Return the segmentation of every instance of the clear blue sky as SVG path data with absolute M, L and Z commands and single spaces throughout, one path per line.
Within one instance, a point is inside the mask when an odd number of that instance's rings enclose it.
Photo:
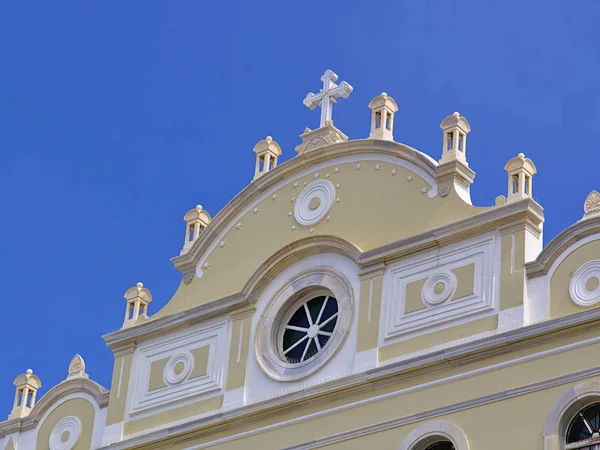
M 460 111 L 472 124 L 468 147 L 469 164 L 478 173 L 471 192 L 475 205 L 491 205 L 506 189 L 505 161 L 523 151 L 538 167 L 533 196 L 546 208 L 545 242 L 581 217 L 583 200 L 592 188 L 599 189 L 600 84 L 600 2 L 596 0 L 557 1 L 547 0 L 484 2 L 479 0 L 370 2 L 358 1 L 156 1 L 132 2 L 116 1 L 4 2 L 0 6 L 0 291 L 1 306 L 0 417 L 11 412 L 14 376 L 31 367 L 41 378 L 44 392 L 65 378 L 70 359 L 77 351 L 84 356 L 91 377 L 109 388 L 113 358 L 100 336 L 120 326 L 124 312 L 123 292 L 141 280 L 154 294 L 151 312 L 157 311 L 173 294 L 181 278 L 168 259 L 178 253 L 184 237 L 183 213 L 200 202 L 213 216 L 252 179 L 254 166 L 253 145 L 270 134 L 282 145 L 285 160 L 292 157 L 304 127 L 317 128 L 320 114 L 303 106 L 302 100 L 308 91 L 318 92 L 322 72 L 329 67 L 354 86 L 353 95 L 334 106 L 334 123 L 354 140 L 369 135 L 369 100 L 383 90 L 396 99 L 400 108 L 395 121 L 395 138 L 439 159 L 441 142 L 439 122 L 454 111 Z

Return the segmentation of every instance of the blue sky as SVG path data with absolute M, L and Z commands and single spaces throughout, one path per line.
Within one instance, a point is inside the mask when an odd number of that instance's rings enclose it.
M 439 158 L 441 149 L 440 121 L 457 110 L 471 122 L 467 157 L 477 176 L 471 192 L 475 205 L 491 205 L 506 189 L 505 162 L 521 151 L 533 159 L 538 168 L 533 195 L 546 209 L 545 242 L 581 217 L 583 201 L 591 189 L 600 189 L 598 178 L 600 123 L 600 69 L 599 34 L 600 2 L 593 0 L 562 1 L 544 0 L 485 2 L 473 0 L 372 2 L 266 1 L 240 2 L 168 1 L 108 2 L 3 2 L 0 6 L 0 280 L 2 358 L 0 362 L 0 417 L 11 412 L 14 377 L 30 367 L 41 377 L 44 392 L 65 378 L 70 359 L 78 351 L 85 359 L 90 377 L 109 388 L 113 356 L 99 336 L 120 326 L 124 312 L 123 292 L 141 280 L 155 296 L 150 311 L 157 311 L 173 294 L 181 278 L 168 259 L 178 253 L 184 237 L 183 213 L 200 202 L 213 216 L 253 178 L 255 143 L 269 134 L 282 145 L 284 160 L 292 157 L 304 127 L 317 128 L 320 112 L 308 110 L 301 102 L 308 91 L 318 92 L 322 72 L 329 67 L 355 88 L 351 96 L 334 106 L 334 123 L 352 139 L 367 137 L 370 121 L 369 100 L 384 90 L 400 105 L 395 121 L 395 139 Z

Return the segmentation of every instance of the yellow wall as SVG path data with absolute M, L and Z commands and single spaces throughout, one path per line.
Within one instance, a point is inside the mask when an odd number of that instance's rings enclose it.
M 62 419 L 68 416 L 75 416 L 81 421 L 82 427 L 82 432 L 73 450 L 90 450 L 91 446 L 92 437 L 95 414 L 94 408 L 90 402 L 84 399 L 78 398 L 68 400 L 57 407 L 53 410 L 40 426 L 37 439 L 36 450 L 49 450 L 49 441 L 50 435 L 56 424 Z
M 594 307 L 599 306 L 583 307 L 578 305 L 571 300 L 569 292 L 569 285 L 572 276 L 579 267 L 588 261 L 600 259 L 600 240 L 596 240 L 587 243 L 576 249 L 563 260 L 554 272 L 550 282 L 550 313 L 551 317 L 558 317 L 570 314 Z
M 158 317 L 205 303 L 239 292 L 257 268 L 280 249 L 301 238 L 317 235 L 336 235 L 356 245 L 364 251 L 441 226 L 478 213 L 484 210 L 467 204 L 454 194 L 442 199 L 439 195 L 432 199 L 421 192 L 422 188 L 430 188 L 429 184 L 414 172 L 397 165 L 375 161 L 362 161 L 360 170 L 356 170 L 356 163 L 335 164 L 318 172 L 321 179 L 329 174 L 328 180 L 337 185 L 336 194 L 341 201 L 334 203 L 329 213 L 331 220 L 324 220 L 312 227 L 313 231 L 296 223 L 294 217 L 287 214 L 295 208 L 291 198 L 297 198 L 305 184 L 314 181 L 314 172 L 298 180 L 299 186 L 295 188 L 292 181 L 278 189 L 275 200 L 270 196 L 255 206 L 259 209 L 256 214 L 251 210 L 237 222 L 242 224 L 240 230 L 234 227 L 223 237 L 224 247 L 217 246 L 207 258 L 209 265 L 201 279 L 196 278 L 188 285 L 182 283 L 168 304 L 152 317 Z M 396 175 L 392 175 L 392 168 L 398 171 Z M 381 166 L 379 170 L 375 170 L 376 163 Z M 336 174 L 335 167 L 341 170 Z

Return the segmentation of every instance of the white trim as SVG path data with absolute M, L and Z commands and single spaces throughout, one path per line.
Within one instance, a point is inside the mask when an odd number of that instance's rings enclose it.
M 595 344 L 600 343 L 600 337 L 596 337 L 525 356 L 415 386 L 375 396 L 293 419 L 286 420 L 275 424 L 252 430 L 189 448 L 188 450 L 198 450 L 219 444 L 228 442 L 302 422 L 314 419 L 380 401 L 398 397 L 411 393 L 457 381 L 470 378 L 507 367 Z M 482 405 L 513 397 L 522 395 L 579 380 L 600 375 L 600 367 L 595 367 L 572 374 L 564 375 L 553 379 L 540 381 L 526 386 L 520 386 L 494 394 L 423 412 L 418 415 L 411 415 L 344 433 L 333 438 L 322 438 L 323 444 L 345 440 L 352 436 L 368 434 L 433 417 Z M 188 421 L 181 430 L 170 430 L 171 434 L 198 428 L 199 424 Z M 143 443 L 136 439 L 110 449 L 121 450 Z M 310 444 L 303 444 L 293 449 L 310 449 L 318 447 L 317 443 L 313 440 Z M 216 412 L 206 419 L 223 420 L 222 413 Z M 238 414 L 247 414 L 254 411 L 252 405 L 248 405 Z M 152 442 L 152 438 L 148 436 L 143 442 Z M 284 397 L 279 400 L 286 403 L 287 399 Z M 234 417 L 228 416 L 226 420 L 233 420 Z M 141 433 L 137 435 L 142 439 L 141 435 L 148 433 Z M 169 427 L 163 426 L 161 430 Z
M 316 224 L 324 218 L 334 203 L 336 198 L 336 191 L 334 185 L 330 182 L 326 180 L 316 180 L 304 188 L 298 196 L 294 206 L 294 217 L 299 224 L 306 227 Z M 319 205 L 314 209 L 310 209 L 310 203 L 313 198 L 319 198 Z
M 595 380 L 593 381 L 586 381 L 578 384 L 567 391 L 556 404 L 550 413 L 545 423 L 543 432 L 544 440 L 544 450 L 563 450 L 566 434 L 566 430 L 571 421 L 578 412 L 590 404 L 596 402 L 600 401 L 600 381 Z
M 283 288 L 272 298 L 260 317 L 256 327 L 255 354 L 258 363 L 263 372 L 273 379 L 279 381 L 293 381 L 302 379 L 315 372 L 325 365 L 337 352 L 345 340 L 352 325 L 355 311 L 355 304 L 354 295 L 351 283 L 343 273 L 330 267 L 316 266 L 310 269 L 302 271 L 287 281 Z M 300 303 L 309 296 L 316 295 L 324 295 L 325 290 L 330 293 L 337 301 L 338 311 L 335 327 L 327 343 L 312 357 L 301 362 L 291 363 L 283 360 L 279 346 L 281 339 L 281 325 L 286 323 L 290 316 L 294 313 Z
M 498 330 L 505 330 L 524 326 L 524 307 L 525 306 L 521 305 L 516 307 L 510 308 L 499 312 L 498 317 Z
M 515 240 L 515 232 L 511 233 L 511 263 L 510 272 L 511 274 L 515 272 L 515 253 L 516 253 L 515 249 L 516 245 Z
M 77 443 L 82 431 L 82 425 L 80 419 L 75 416 L 68 416 L 61 419 L 55 426 L 51 432 L 48 443 L 50 450 L 71 450 Z M 66 441 L 61 440 L 64 433 L 69 433 Z
M 501 256 L 499 250 L 501 241 L 499 232 L 492 232 L 480 236 L 406 259 L 388 266 L 384 275 L 379 341 L 380 347 L 495 314 L 499 311 L 498 283 L 494 280 L 499 279 Z M 405 312 L 406 298 L 406 287 L 409 283 L 426 277 L 435 282 L 440 277 L 446 279 L 444 295 L 439 299 L 430 292 L 428 297 L 426 290 L 433 282 L 425 283 L 422 296 L 425 308 L 410 312 Z M 460 299 L 449 300 L 456 288 L 455 275 L 447 275 L 453 270 L 472 264 L 475 266 L 473 293 Z
M 224 390 L 226 375 L 232 321 L 228 316 L 195 326 L 164 337 L 159 337 L 142 343 L 136 348 L 133 359 L 126 405 L 126 421 L 148 416 L 192 403 L 204 398 L 220 395 Z M 209 353 L 206 374 L 190 379 L 193 358 L 190 351 L 209 345 Z M 152 391 L 148 390 L 152 362 L 166 358 L 171 358 L 164 371 L 164 380 L 167 386 Z M 178 376 L 172 372 L 176 363 L 180 361 L 184 363 L 188 361 L 187 368 Z
M 373 278 L 372 278 L 368 281 L 370 281 L 369 286 L 369 291 L 368 310 L 368 316 L 367 321 L 370 322 L 371 318 L 372 305 L 373 287 Z
M 202 272 L 202 267 L 206 260 L 209 256 L 224 238 L 227 233 L 248 213 L 264 200 L 270 197 L 277 191 L 283 187 L 317 171 L 323 170 L 336 165 L 361 161 L 376 161 L 390 163 L 407 169 L 418 175 L 427 183 L 431 186 L 428 196 L 431 199 L 437 195 L 437 183 L 434 177 L 427 173 L 422 169 L 406 160 L 389 155 L 373 153 L 366 153 L 355 155 L 348 155 L 325 161 L 311 166 L 278 183 L 265 191 L 246 207 L 220 228 L 220 232 L 216 238 L 212 239 L 212 243 L 202 254 L 196 265 L 197 277 L 199 272 Z
M 244 321 L 242 318 L 240 321 L 239 334 L 239 338 L 238 345 L 236 362 L 240 363 L 241 357 L 241 351 L 243 343 L 243 331 Z
M 122 384 L 123 374 L 125 360 L 125 356 L 120 357 L 120 364 L 119 375 L 117 391 L 117 398 L 119 398 L 121 393 L 121 388 Z
M 424 450 L 429 446 L 439 440 L 449 440 L 454 446 L 456 450 L 469 450 L 469 446 L 468 441 L 463 431 L 453 423 L 448 421 L 435 420 L 420 425 L 411 432 L 402 442 L 398 450 Z
M 229 410 L 243 406 L 244 402 L 245 394 L 245 387 L 241 387 L 234 390 L 224 392 L 223 407 L 224 410 Z
M 580 306 L 588 307 L 600 302 L 600 282 L 597 287 L 591 291 L 588 290 L 586 285 L 589 280 L 593 278 L 600 279 L 600 260 L 592 260 L 583 264 L 576 270 L 571 279 L 569 286 L 569 293 L 573 302 Z

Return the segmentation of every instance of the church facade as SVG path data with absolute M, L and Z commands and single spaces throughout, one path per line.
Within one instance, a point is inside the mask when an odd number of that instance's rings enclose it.
M 278 165 L 283 150 L 270 136 L 256 144 L 255 179 L 213 218 L 200 205 L 185 214 L 185 241 L 173 263 L 183 276 L 178 290 L 162 310 L 152 313 L 152 294 L 141 282 L 126 291 L 123 328 L 103 337 L 115 356 L 109 389 L 88 378 L 82 356 L 73 357 L 64 381 L 36 398 L 41 381 L 30 369 L 15 379 L 15 399 L 7 419 L 0 423 L 0 450 L 250 449 L 539 450 L 600 450 L 600 335 L 600 194 L 593 190 L 583 202 L 583 216 L 543 247 L 543 208 L 531 197 L 536 167 L 523 153 L 506 163 L 507 191 L 490 207 L 472 206 L 469 189 L 476 175 L 467 162 L 467 139 L 471 124 L 457 112 L 442 120 L 440 154 L 431 156 L 393 140 L 395 100 L 383 92 L 368 104 L 373 114 L 367 139 L 351 140 L 332 123 L 332 104 L 351 95 L 352 87 L 327 70 L 319 94 L 307 94 L 305 106 L 321 111 L 320 128 L 304 131 L 294 157 Z

